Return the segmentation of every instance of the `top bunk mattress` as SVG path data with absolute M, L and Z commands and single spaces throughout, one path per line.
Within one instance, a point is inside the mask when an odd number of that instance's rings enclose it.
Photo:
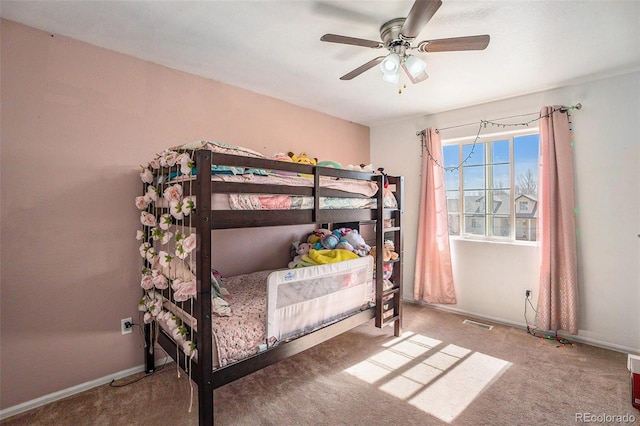
M 250 149 L 217 142 L 201 141 L 167 149 L 155 157 L 141 172 L 141 177 L 145 185 L 145 194 L 135 198 L 138 208 L 145 211 L 152 202 L 154 208 L 165 209 L 177 220 L 182 220 L 196 210 L 196 194 L 203 179 L 211 179 L 211 194 L 210 205 L 212 211 L 272 211 L 269 223 L 280 223 L 283 219 L 276 214 L 280 211 L 291 210 L 301 211 L 299 216 L 286 216 L 293 221 L 320 220 L 316 213 L 321 209 L 328 213 L 321 219 L 327 221 L 340 221 L 343 217 L 339 210 L 360 210 L 357 217 L 366 217 L 365 209 L 371 211 L 378 208 L 379 199 L 383 200 L 383 208 L 396 209 L 398 204 L 393 192 L 385 188 L 381 198 L 379 191 L 380 178 L 371 173 L 364 173 L 353 170 L 301 164 L 270 158 Z M 215 220 L 215 227 L 237 227 L 239 222 L 249 226 L 257 226 L 254 216 L 219 216 Z M 315 216 L 307 217 L 308 210 L 314 212 Z M 210 151 L 213 155 L 202 155 Z

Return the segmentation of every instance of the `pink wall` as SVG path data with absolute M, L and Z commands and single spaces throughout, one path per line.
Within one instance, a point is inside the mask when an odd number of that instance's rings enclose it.
M 1 24 L 1 241 L 1 409 L 142 364 L 142 339 L 138 333 L 120 335 L 120 318 L 137 317 L 140 261 L 135 233 L 140 223 L 133 201 L 141 187 L 137 168 L 166 147 L 201 139 L 212 139 L 249 147 L 268 155 L 281 151 L 304 151 L 320 159 L 354 163 L 369 162 L 369 128 L 270 98 L 65 38 L 3 20 Z M 262 233 L 221 231 L 220 240 L 231 252 L 217 253 L 214 262 L 226 275 L 271 266 L 281 266 L 287 255 L 278 251 L 298 235 L 296 228 L 280 227 Z M 259 257 L 252 262 L 254 246 L 275 254 L 272 258 Z

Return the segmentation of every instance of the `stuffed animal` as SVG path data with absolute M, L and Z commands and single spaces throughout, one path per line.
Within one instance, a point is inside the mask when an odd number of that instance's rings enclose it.
M 322 248 L 329 249 L 335 249 L 339 242 L 340 242 L 339 237 L 332 233 L 326 235 L 321 238 L 320 243 L 322 247 Z
M 357 171 L 362 172 L 371 173 L 375 172 L 372 164 L 364 165 L 366 164 L 355 165 L 357 166 L 350 164 L 345 167 L 345 169 L 353 171 Z
M 387 262 L 398 259 L 399 255 L 393 250 L 395 250 L 393 241 L 389 240 L 385 240 L 383 246 L 383 261 Z M 370 251 L 370 255 L 371 255 L 375 258 L 377 253 L 376 246 L 372 246 Z
M 309 252 L 311 248 L 311 244 L 307 243 L 300 243 L 298 246 L 297 251 L 297 255 L 301 256 L 309 253 Z
M 291 157 L 288 154 L 284 153 L 275 153 L 271 158 L 271 159 L 279 161 L 288 162 L 293 162 Z M 298 173 L 285 171 L 278 170 L 274 170 L 274 173 L 278 175 L 287 176 L 296 176 L 297 174 Z
M 313 231 L 312 232 L 307 238 L 307 242 L 311 244 L 313 246 L 320 242 L 321 239 L 326 235 L 331 234 L 331 231 L 324 229 L 320 228 Z
M 288 267 L 291 268 L 306 266 L 302 260 L 303 256 L 308 254 L 312 247 L 312 245 L 306 242 L 294 241 L 291 245 L 291 256 L 292 260 L 288 263 Z
M 344 235 L 343 234 L 342 240 L 348 242 L 354 249 L 352 251 L 361 257 L 368 255 L 371 248 L 365 241 L 362 237 L 357 230 L 351 230 Z
M 317 161 L 318 161 L 317 158 L 313 158 L 309 157 L 308 156 L 307 154 L 303 152 L 296 156 L 293 152 L 289 152 L 288 155 L 291 158 L 292 162 L 300 164 L 316 165 Z
M 354 251 L 354 247 L 349 243 L 346 241 L 343 240 L 339 241 L 335 248 L 336 249 L 341 249 L 353 252 Z
M 341 169 L 343 168 L 341 164 L 339 162 L 328 160 L 323 160 L 325 161 L 320 161 L 316 164 L 317 166 L 326 167 L 332 168 Z

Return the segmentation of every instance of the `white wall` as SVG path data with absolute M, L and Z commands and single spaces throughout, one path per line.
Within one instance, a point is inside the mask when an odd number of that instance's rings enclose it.
M 383 166 L 391 173 L 403 174 L 406 178 L 405 213 L 405 298 L 412 301 L 420 172 L 420 142 L 415 132 L 431 126 L 446 127 L 535 112 L 543 105 L 582 103 L 583 109 L 571 113 L 575 137 L 574 158 L 577 208 L 580 318 L 578 340 L 629 352 L 640 352 L 640 209 L 640 72 L 636 71 L 626 74 L 448 112 L 434 114 L 371 128 L 372 163 Z M 534 291 L 534 303 L 537 296 L 536 247 L 523 245 L 459 240 L 452 240 L 452 257 L 458 304 L 449 308 L 477 316 L 523 326 L 524 290 L 531 287 Z M 449 138 L 478 131 L 476 126 L 442 131 L 442 138 Z M 530 116 L 512 120 L 518 122 L 529 120 Z

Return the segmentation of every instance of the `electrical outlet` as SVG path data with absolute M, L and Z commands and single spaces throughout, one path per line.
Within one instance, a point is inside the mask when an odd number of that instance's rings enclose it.
M 132 318 L 124 318 L 126 319 L 121 319 L 121 331 L 123 335 L 127 334 L 132 333 L 133 325 L 133 323 Z
M 529 300 L 531 300 L 531 296 L 532 292 L 531 290 L 526 290 L 525 293 L 526 298 Z

